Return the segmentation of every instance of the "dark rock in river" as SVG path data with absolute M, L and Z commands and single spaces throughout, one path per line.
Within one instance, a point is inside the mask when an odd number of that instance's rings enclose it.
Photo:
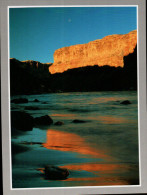
M 40 110 L 38 109 L 40 108 L 31 106 L 27 106 L 26 105 L 25 110 Z
M 28 103 L 28 99 L 24 98 L 18 98 L 20 99 L 15 99 L 11 100 L 11 103 L 19 104 L 20 103 Z
M 24 112 L 18 111 L 11 111 L 11 127 L 13 127 L 19 130 L 27 131 L 28 130 L 32 130 L 34 125 L 34 118 L 29 114 Z
M 38 125 L 50 125 L 54 122 L 53 121 L 50 116 L 46 115 L 44 116 L 34 118 L 35 123 L 36 127 Z
M 36 99 L 32 102 L 41 102 L 37 99 Z
M 56 125 L 60 126 L 64 124 L 65 123 L 61 121 L 57 121 L 54 125 Z
M 86 121 L 76 119 L 71 122 L 75 123 L 85 123 Z
M 45 168 L 45 175 L 46 179 L 58 180 L 62 180 L 67 178 L 69 174 L 69 171 L 68 170 L 64 168 L 60 168 L 55 166 L 47 165 Z
M 119 104 L 122 104 L 127 105 L 132 103 L 128 100 L 124 100 L 126 101 L 123 101 Z
M 42 102 L 42 104 L 47 104 L 47 102 Z

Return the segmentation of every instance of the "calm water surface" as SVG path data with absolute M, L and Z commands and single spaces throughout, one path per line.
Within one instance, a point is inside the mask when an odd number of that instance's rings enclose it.
M 13 158 L 12 169 L 12 183 L 14 188 L 50 187 L 98 186 L 119 185 L 139 185 L 138 132 L 138 118 L 137 97 L 137 93 L 133 91 L 125 91 L 123 92 L 104 92 L 60 93 L 35 95 L 19 96 L 12 97 L 12 98 L 24 97 L 28 98 L 29 103 L 25 104 L 11 104 L 11 110 L 22 110 L 23 112 L 25 106 L 34 106 L 39 107 L 39 110 L 35 110 L 26 111 L 34 117 L 45 115 L 50 115 L 54 122 L 59 121 L 65 122 L 63 126 L 57 126 L 53 125 L 39 128 L 35 128 L 31 131 L 12 137 L 12 143 L 16 143 L 25 148 L 24 151 L 16 154 L 12 154 Z M 70 175 L 66 180 L 45 180 L 43 171 L 45 165 L 50 164 L 69 169 Z M 125 105 L 119 104 L 124 100 L 129 100 L 133 104 Z M 85 123 L 72 123 L 73 119 L 78 119 L 86 121 Z M 41 102 L 31 102 L 36 98 Z

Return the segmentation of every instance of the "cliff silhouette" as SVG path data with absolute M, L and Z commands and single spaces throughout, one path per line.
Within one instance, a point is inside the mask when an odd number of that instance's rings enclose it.
M 11 58 L 10 61 L 10 89 L 11 95 L 22 94 L 33 94 L 47 92 L 48 90 L 48 83 L 47 85 L 49 74 L 48 69 L 51 64 L 43 64 L 39 62 L 31 60 L 24 61 L 22 62 L 14 58 Z

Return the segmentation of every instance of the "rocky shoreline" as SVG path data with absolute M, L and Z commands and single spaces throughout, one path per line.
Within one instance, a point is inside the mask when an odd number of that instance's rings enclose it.
M 117 109 L 121 109 L 121 113 L 122 113 L 135 107 L 136 103 L 130 94 L 135 94 L 135 92 L 110 92 L 108 96 L 105 95 L 109 92 L 99 93 L 76 93 L 59 94 L 37 95 L 23 95 L 11 97 L 11 121 L 12 155 L 13 185 L 14 187 L 35 186 L 60 186 L 59 181 L 64 183 L 67 187 L 69 182 L 72 185 L 79 186 L 78 182 L 80 179 L 82 186 L 82 178 L 91 181 L 89 185 L 95 185 L 95 176 L 96 170 L 92 168 L 94 163 L 98 170 L 102 160 L 105 166 L 109 168 L 109 163 L 116 163 L 104 158 L 102 149 L 101 153 L 94 151 L 99 149 L 99 143 L 105 136 L 109 139 L 115 135 L 114 143 L 118 138 L 117 136 L 121 134 L 121 131 L 125 132 L 126 119 L 119 116 L 115 118 L 113 115 L 107 118 L 107 113 L 102 119 L 103 113 L 107 110 L 108 114 L 110 110 L 115 107 L 118 107 L 112 111 L 116 112 Z M 18 183 L 18 178 L 23 178 L 26 183 Z M 98 139 L 96 149 L 93 145 L 93 141 Z M 122 127 L 117 133 L 118 124 L 122 123 Z M 120 176 L 122 170 L 129 166 L 127 163 L 120 170 Z M 76 171 L 76 166 L 80 166 L 80 170 Z M 102 102 L 107 100 L 108 101 L 104 106 Z M 97 181 L 96 185 L 104 185 Z M 85 138 L 91 138 L 89 143 Z M 102 148 L 106 146 L 104 141 Z M 87 165 L 90 169 L 90 171 L 86 169 Z M 96 109 L 98 115 L 94 114 Z M 124 178 L 124 182 L 128 182 L 125 179 L 126 175 Z M 29 178 L 31 178 L 31 183 L 29 183 Z M 78 107 L 79 103 L 82 107 Z M 131 122 L 132 119 L 127 119 Z M 107 128 L 105 125 L 108 123 Z M 48 167 L 46 171 L 44 169 Z M 108 172 L 107 174 L 111 177 Z M 86 100 L 88 101 L 86 105 Z

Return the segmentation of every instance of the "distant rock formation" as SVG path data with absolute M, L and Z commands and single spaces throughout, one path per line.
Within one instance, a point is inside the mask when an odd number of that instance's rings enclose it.
M 21 62 L 29 65 L 33 67 L 32 68 L 44 71 L 47 71 L 50 65 L 52 65 L 52 63 L 41 63 L 37 61 L 29 60 L 25 60 L 27 61 L 21 61 Z
M 73 46 L 68 47 L 64 47 L 56 50 L 54 54 L 54 62 L 49 68 L 50 73 L 52 74 L 57 73 L 61 73 L 69 69 L 77 68 L 81 67 L 99 65 L 97 66 L 102 66 L 107 65 L 117 67 L 119 66 L 122 67 L 124 66 L 124 62 L 123 58 L 131 53 L 133 53 L 135 48 L 137 44 L 137 31 L 135 30 L 128 33 L 129 34 L 119 35 L 110 35 L 98 40 L 92 41 L 86 44 L 73 45 Z
M 31 60 L 25 61 L 22 62 L 14 58 L 11 58 L 10 61 L 10 89 L 11 95 L 24 94 L 30 94 L 48 92 L 48 78 L 50 74 L 49 73 L 48 69 L 50 65 L 50 63 L 44 64 L 34 61 Z

